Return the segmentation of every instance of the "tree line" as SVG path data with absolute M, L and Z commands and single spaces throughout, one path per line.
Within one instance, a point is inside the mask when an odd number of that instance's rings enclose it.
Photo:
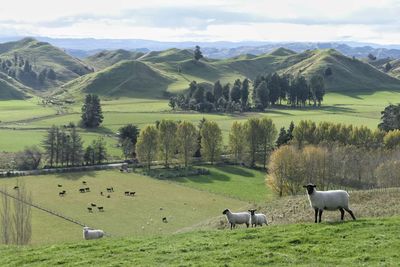
M 189 85 L 187 93 L 178 95 L 170 98 L 169 105 L 172 109 L 191 110 L 202 112 L 241 112 L 253 110 L 262 111 L 277 104 L 281 105 L 286 100 L 286 104 L 292 107 L 303 107 L 307 104 L 315 106 L 321 106 L 325 92 L 324 78 L 320 75 L 315 75 L 308 81 L 302 76 L 281 75 L 274 73 L 275 74 L 264 76 L 259 76 L 253 81 L 251 90 L 251 83 L 247 78 L 242 81 L 238 78 L 231 87 L 229 83 L 222 85 L 218 79 L 211 87 L 192 81 Z

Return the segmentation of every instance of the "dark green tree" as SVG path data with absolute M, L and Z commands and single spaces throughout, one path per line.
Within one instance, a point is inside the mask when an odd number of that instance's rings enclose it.
M 99 97 L 97 95 L 91 94 L 87 94 L 89 95 L 86 95 L 84 104 L 82 107 L 82 125 L 86 128 L 96 128 L 101 124 L 103 120 L 103 116 Z
M 268 106 L 269 100 L 269 92 L 266 81 L 262 81 L 258 86 L 259 87 L 255 88 L 256 100 L 257 101 L 259 102 L 262 108 L 266 108 Z
M 234 84 L 230 91 L 230 101 L 237 103 L 239 103 L 241 98 L 241 83 L 239 79 L 237 79 Z
M 268 81 L 269 97 L 269 101 L 274 105 L 275 105 L 279 98 L 281 94 L 281 83 L 279 75 L 276 73 L 275 73 L 270 77 L 269 77 Z
M 249 81 L 246 77 L 246 79 L 244 79 L 242 84 L 241 91 L 241 101 L 242 109 L 245 110 L 246 110 L 248 106 L 249 88 Z
M 197 62 L 198 61 L 202 58 L 203 58 L 203 56 L 199 46 L 196 46 L 194 52 L 194 58 Z
M 230 84 L 228 83 L 224 85 L 222 91 L 223 99 L 224 97 L 225 101 L 229 101 L 230 99 L 229 100 L 230 90 Z
M 384 111 L 381 112 L 381 122 L 378 126 L 378 128 L 382 130 L 387 132 L 393 130 L 400 129 L 400 104 L 394 105 L 392 104 L 386 107 L 385 107 Z
M 223 92 L 222 86 L 219 80 L 214 83 L 213 92 L 215 102 L 217 102 L 222 96 L 222 90 Z

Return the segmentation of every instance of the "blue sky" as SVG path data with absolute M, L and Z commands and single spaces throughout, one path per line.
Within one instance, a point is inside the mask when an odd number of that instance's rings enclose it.
M 271 1 L 259 0 L 216 0 L 186 1 L 180 0 L 170 1 L 156 0 L 134 1 L 114 0 L 110 1 L 100 0 L 37 0 L 33 1 L 19 0 L 5 1 L 1 0 L 0 11 L 0 36 L 16 36 L 81 37 L 131 39 L 146 39 L 166 41 L 348 41 L 371 42 L 385 44 L 400 44 L 400 0 L 386 0 L 335 0 L 331 1 L 315 0 L 302 1 L 288 0 Z

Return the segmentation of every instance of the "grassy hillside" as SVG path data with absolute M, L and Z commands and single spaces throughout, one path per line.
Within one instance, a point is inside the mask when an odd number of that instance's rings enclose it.
M 398 265 L 400 258 L 399 252 L 400 246 L 398 239 L 400 232 L 400 217 L 393 218 L 363 219 L 355 222 L 337 223 L 283 225 L 252 229 L 202 231 L 149 238 L 128 238 L 118 239 L 110 238 L 94 241 L 83 241 L 49 246 L 17 248 L 11 247 L 1 247 L 0 254 L 3 266 L 18 266 L 22 265 L 39 266 L 53 266 L 63 264 L 74 266 L 90 265 L 97 266 L 155 266 L 159 265 L 172 266 L 190 266 L 194 265 L 209 266 L 345 266 L 393 266 Z
M 60 49 L 53 46 L 48 43 L 38 41 L 31 38 L 26 38 L 19 41 L 0 44 L 0 71 L 7 74 L 26 86 L 39 90 L 51 90 L 69 81 L 87 73 L 91 72 L 90 68 L 86 66 L 83 62 L 70 56 Z
M 14 79 L 5 74 L 1 72 L 0 73 L 0 100 L 20 100 L 25 99 L 31 97 L 32 91 L 31 89 L 25 86 Z
M 83 97 L 83 93 L 94 93 L 103 96 L 109 96 L 116 97 L 123 96 L 139 98 L 159 98 L 163 97 L 163 92 L 167 90 L 168 84 L 173 81 L 158 70 L 151 67 L 145 63 L 133 60 L 120 62 L 100 71 L 87 75 L 81 77 L 64 85 L 59 93 L 62 94 L 65 92 L 79 97 Z
M 121 61 L 126 60 L 134 60 L 144 55 L 145 54 L 141 52 L 129 51 L 123 49 L 119 49 L 117 50 L 107 51 L 107 50 L 100 52 L 88 57 L 84 60 L 87 64 L 93 67 L 97 70 L 100 70 L 111 66 Z

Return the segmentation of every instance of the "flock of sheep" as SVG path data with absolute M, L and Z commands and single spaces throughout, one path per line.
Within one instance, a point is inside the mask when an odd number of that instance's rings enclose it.
M 356 219 L 352 211 L 349 207 L 349 194 L 343 190 L 338 190 L 320 191 L 316 190 L 316 185 L 310 183 L 310 184 L 302 186 L 306 188 L 311 207 L 315 210 L 315 223 L 321 222 L 321 217 L 324 210 L 333 211 L 338 209 L 341 213 L 341 219 L 343 222 L 345 210 L 351 215 L 353 220 L 357 220 Z M 232 212 L 228 209 L 226 209 L 221 213 L 225 214 L 230 225 L 230 229 L 236 228 L 236 225 L 245 224 L 247 228 L 251 225 L 253 227 L 268 225 L 267 216 L 264 214 L 256 213 L 256 209 L 250 209 L 246 212 Z M 83 227 L 83 236 L 85 240 L 102 238 L 105 233 L 101 230 L 91 229 L 87 227 Z M 126 191 L 124 195 L 130 195 L 130 192 Z M 163 222 L 167 222 L 167 220 L 164 216 Z
M 322 214 L 324 210 L 332 211 L 339 210 L 341 213 L 341 219 L 343 222 L 345 211 L 346 211 L 350 214 L 353 220 L 357 220 L 356 219 L 353 212 L 349 207 L 349 195 L 346 191 L 342 190 L 336 190 L 320 191 L 316 190 L 316 184 L 309 184 L 302 186 L 306 188 L 311 207 L 315 210 L 315 223 L 321 222 Z M 231 230 L 236 227 L 237 224 L 246 224 L 247 227 L 252 226 L 262 226 L 263 224 L 268 225 L 267 218 L 265 214 L 256 214 L 254 209 L 248 210 L 248 212 L 240 212 L 232 213 L 229 209 L 225 209 L 223 213 L 227 218 L 230 225 Z

